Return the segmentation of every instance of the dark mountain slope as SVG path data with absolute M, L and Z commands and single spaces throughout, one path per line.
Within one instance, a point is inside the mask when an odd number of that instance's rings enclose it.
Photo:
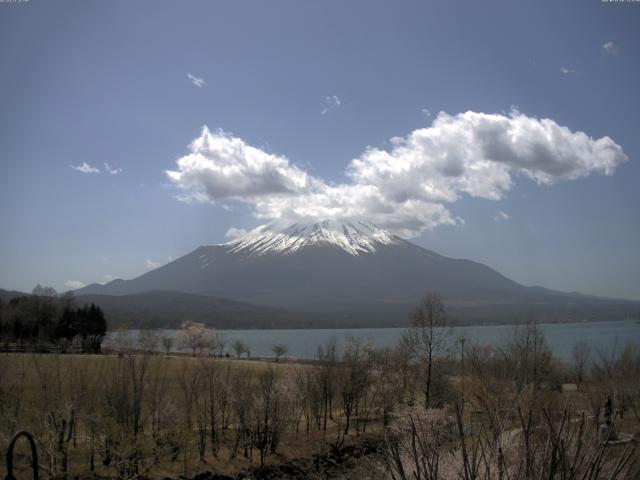
M 322 323 L 320 318 L 311 314 L 294 312 L 277 308 L 255 305 L 207 296 L 203 296 L 171 291 L 153 291 L 137 294 L 117 296 L 101 295 L 77 295 L 77 304 L 95 303 L 104 310 L 111 328 L 121 326 L 139 328 L 177 328 L 185 319 L 200 322 L 216 328 L 306 328 Z
M 527 287 L 511 280 L 485 265 L 476 262 L 445 257 L 405 241 L 373 226 L 365 224 L 324 222 L 311 225 L 293 225 L 281 230 L 270 226 L 260 227 L 237 240 L 224 245 L 204 246 L 166 265 L 131 280 L 117 280 L 105 285 L 91 285 L 80 290 L 76 294 L 128 295 L 160 290 L 223 298 L 253 304 L 264 305 L 320 315 L 331 322 L 385 324 L 397 324 L 405 321 L 408 312 L 426 291 L 440 291 L 451 311 L 461 318 L 476 321 L 503 321 L 511 317 L 539 315 L 556 319 L 628 314 L 638 308 L 639 303 L 554 291 L 538 287 Z

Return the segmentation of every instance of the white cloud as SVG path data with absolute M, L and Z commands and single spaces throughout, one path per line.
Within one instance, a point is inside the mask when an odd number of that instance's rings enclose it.
M 578 72 L 576 70 L 568 68 L 569 67 L 561 67 L 560 71 L 561 71 L 562 74 L 567 75 L 577 75 Z
M 291 164 L 285 157 L 274 155 L 249 145 L 239 138 L 233 137 L 222 131 L 211 132 L 205 125 L 201 135 L 190 144 L 191 153 L 177 160 L 178 170 L 165 172 L 171 181 L 183 188 L 187 192 L 179 197 L 182 201 L 195 201 L 216 200 L 228 198 L 254 198 L 274 194 L 300 194 L 310 186 L 311 180 L 307 174 Z
M 85 174 L 94 173 L 100 173 L 99 169 L 92 166 L 85 162 L 81 163 L 83 164 L 77 166 L 71 165 L 69 167 L 73 169 L 81 172 Z
M 104 164 L 105 170 L 105 171 L 112 175 L 116 175 L 123 172 L 123 169 L 121 168 L 114 168 L 110 166 L 106 161 Z
M 85 286 L 86 285 L 82 282 L 77 280 L 67 280 L 64 285 L 70 290 L 73 290 L 81 288 Z
M 511 217 L 510 215 L 502 211 L 498 211 L 496 215 L 494 217 L 494 221 L 496 222 L 500 222 L 509 220 Z
M 190 80 L 192 84 L 200 88 L 201 88 L 206 85 L 206 83 L 204 79 L 193 75 L 191 73 L 187 73 L 187 76 L 189 80 Z
M 114 275 L 108 274 L 104 274 L 102 278 L 105 284 L 115 279 L 116 278 Z
M 162 265 L 158 262 L 157 262 L 150 260 L 147 259 L 145 263 L 145 267 L 150 270 L 153 269 L 155 269 L 161 266 Z
M 321 111 L 321 115 L 324 115 L 331 111 L 340 107 L 341 105 L 341 100 L 335 95 L 331 95 L 333 96 L 328 96 L 324 98 L 323 104 L 323 108 Z
M 422 110 L 421 108 L 421 113 L 424 115 L 428 118 L 430 118 L 432 115 L 429 109 L 423 108 Z
M 612 41 L 608 41 L 602 45 L 602 49 L 606 54 L 614 56 L 618 56 L 620 52 L 620 47 Z
M 231 227 L 232 228 L 229 228 L 225 234 L 225 237 L 233 240 L 243 236 L 247 233 L 246 229 Z
M 417 129 L 404 137 L 391 139 L 391 148 L 387 150 L 369 147 L 346 167 L 347 183 L 331 184 L 302 171 L 284 157 L 274 155 L 248 145 L 242 140 L 220 132 L 212 133 L 205 127 L 201 135 L 191 143 L 191 153 L 179 159 L 177 170 L 166 172 L 170 180 L 182 190 L 182 199 L 197 202 L 236 200 L 252 205 L 256 218 L 288 221 L 334 218 L 363 218 L 408 238 L 435 226 L 460 224 L 464 222 L 447 209 L 463 195 L 492 200 L 502 199 L 513 188 L 516 178 L 524 177 L 544 186 L 585 177 L 593 173 L 611 174 L 627 158 L 621 147 L 608 137 L 594 139 L 582 132 L 574 132 L 550 119 L 528 117 L 514 109 L 508 115 L 467 112 L 454 115 L 440 112 L 429 127 Z

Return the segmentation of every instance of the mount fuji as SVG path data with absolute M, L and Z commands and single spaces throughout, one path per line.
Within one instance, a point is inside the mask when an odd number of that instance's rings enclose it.
M 302 316 L 313 315 L 315 325 L 321 317 L 333 325 L 399 325 L 406 321 L 407 314 L 426 291 L 441 292 L 448 310 L 456 317 L 465 322 L 511 321 L 531 316 L 546 320 L 617 317 L 628 314 L 638 308 L 638 303 L 525 286 L 509 279 L 487 266 L 470 260 L 448 258 L 404 240 L 368 222 L 328 220 L 319 222 L 263 225 L 228 243 L 201 247 L 180 258 L 131 280 L 115 280 L 104 285 L 94 284 L 75 291 L 76 295 L 93 297 L 99 303 L 99 297 L 127 296 L 154 293 L 156 300 L 173 292 L 200 297 L 211 297 L 298 313 Z M 117 303 L 117 299 L 110 298 L 108 302 Z

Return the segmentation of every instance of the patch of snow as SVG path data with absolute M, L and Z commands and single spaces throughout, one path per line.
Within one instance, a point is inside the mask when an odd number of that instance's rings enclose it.
M 285 254 L 293 253 L 307 246 L 324 244 L 336 246 L 353 255 L 373 253 L 381 246 L 390 245 L 406 245 L 405 241 L 387 231 L 369 223 L 331 220 L 306 224 L 297 223 L 281 228 L 276 224 L 263 225 L 238 238 L 224 244 L 232 252 L 248 251 L 255 254 L 264 254 L 270 252 Z

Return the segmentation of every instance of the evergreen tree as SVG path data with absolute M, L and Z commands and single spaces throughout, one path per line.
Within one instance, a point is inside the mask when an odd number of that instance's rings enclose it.
M 88 309 L 85 305 L 86 313 L 86 321 L 83 333 L 83 339 L 86 339 L 91 350 L 95 353 L 99 353 L 101 349 L 101 345 L 106 334 L 107 329 L 106 320 L 103 312 L 100 307 L 95 305 L 92 303 Z
M 79 329 L 77 311 L 71 308 L 66 307 L 63 311 L 58 321 L 56 328 L 56 339 L 61 339 L 72 340 L 75 336 L 79 334 Z
M 21 347 L 46 351 L 55 343 L 64 350 L 66 345 L 77 336 L 82 339 L 83 351 L 100 352 L 102 342 L 106 335 L 107 328 L 105 316 L 101 308 L 95 304 L 85 305 L 79 308 L 74 307 L 74 299 L 72 295 L 67 294 L 60 296 L 51 288 L 38 285 L 29 296 L 11 298 L 8 303 L 0 303 L 0 341 L 9 344 L 14 343 Z

